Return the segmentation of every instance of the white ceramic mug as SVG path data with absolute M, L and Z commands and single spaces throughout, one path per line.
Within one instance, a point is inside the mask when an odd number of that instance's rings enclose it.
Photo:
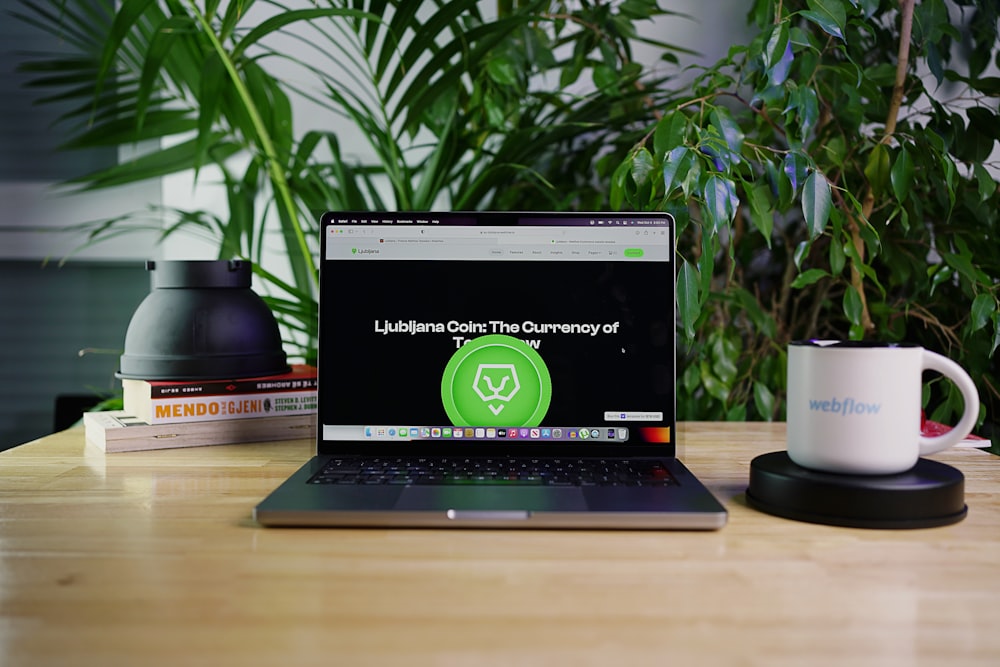
M 972 379 L 959 365 L 943 356 L 916 345 L 836 341 L 802 341 L 789 344 L 788 352 L 787 447 L 789 456 L 796 464 L 810 469 L 849 474 L 893 474 L 912 469 L 919 457 L 944 450 L 966 437 L 975 425 L 979 412 L 979 397 Z M 919 433 L 923 370 L 937 370 L 957 385 L 964 399 L 964 413 L 958 424 L 946 434 L 928 438 Z

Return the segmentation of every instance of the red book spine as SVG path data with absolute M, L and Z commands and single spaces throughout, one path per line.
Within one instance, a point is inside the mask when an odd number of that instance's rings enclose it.
M 293 367 L 292 371 L 285 374 L 272 376 L 231 380 L 165 381 L 146 381 L 150 388 L 150 396 L 151 400 L 199 396 L 220 396 L 246 394 L 273 394 L 283 392 L 296 392 L 317 389 L 316 368 L 299 364 Z

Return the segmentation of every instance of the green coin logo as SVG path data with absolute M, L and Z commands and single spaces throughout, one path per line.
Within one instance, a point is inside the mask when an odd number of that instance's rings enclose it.
M 550 405 L 552 389 L 549 371 L 538 352 L 519 339 L 505 335 L 486 335 L 465 343 L 451 358 L 445 368 L 441 384 L 442 401 L 446 412 L 453 424 L 463 426 L 536 426 L 540 424 Z

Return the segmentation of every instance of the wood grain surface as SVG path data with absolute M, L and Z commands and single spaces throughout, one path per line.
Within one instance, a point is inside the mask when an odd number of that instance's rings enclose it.
M 351 529 L 265 529 L 252 522 L 251 508 L 311 455 L 312 443 L 300 441 L 107 454 L 85 443 L 83 429 L 72 429 L 0 453 L 0 664 L 6 667 L 208 665 L 662 665 L 688 663 L 699 665 L 1000 665 L 1000 459 L 978 450 L 956 449 L 932 457 L 959 468 L 966 476 L 967 519 L 948 527 L 895 531 L 852 529 L 788 521 L 748 509 L 743 497 L 753 456 L 784 448 L 784 424 L 682 424 L 681 457 L 731 511 L 728 525 L 718 532 L 650 532 Z

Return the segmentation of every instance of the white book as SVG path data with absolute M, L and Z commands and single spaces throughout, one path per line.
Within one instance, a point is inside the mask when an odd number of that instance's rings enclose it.
M 128 414 L 124 411 L 85 412 L 83 418 L 87 441 L 106 452 L 117 452 L 149 450 L 311 438 L 315 438 L 316 428 L 316 414 L 307 414 L 252 418 L 160 424 L 151 425 Z

